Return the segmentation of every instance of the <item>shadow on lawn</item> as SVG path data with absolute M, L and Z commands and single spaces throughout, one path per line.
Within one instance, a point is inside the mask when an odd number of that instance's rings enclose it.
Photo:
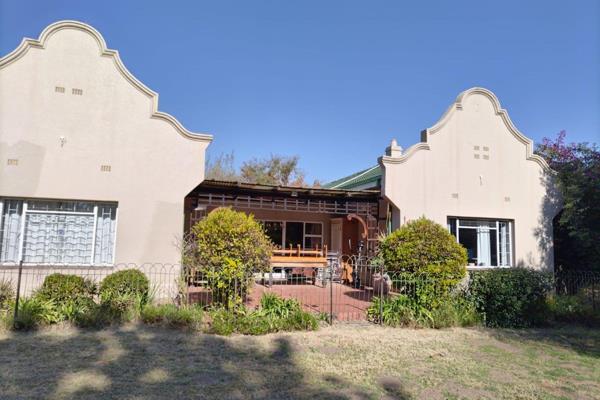
M 525 329 L 521 330 L 517 329 L 490 329 L 492 336 L 501 341 L 515 341 L 526 344 L 537 345 L 542 345 L 546 344 L 554 346 L 558 346 L 564 349 L 576 352 L 584 356 L 600 358 L 600 330 L 574 326 L 563 326 L 565 327 L 546 329 Z
M 310 380 L 294 361 L 295 345 L 284 337 L 269 340 L 265 338 L 239 337 L 232 339 L 209 335 L 197 335 L 176 331 L 133 326 L 100 331 L 77 331 L 68 335 L 58 332 L 19 333 L 0 341 L 0 392 L 4 398 L 34 399 L 43 398 L 76 399 L 111 399 L 115 398 L 140 399 L 211 399 L 361 399 L 380 398 L 376 393 L 368 392 L 353 383 L 337 377 L 325 376 Z M 409 399 L 399 384 L 380 383 L 383 392 L 391 398 Z

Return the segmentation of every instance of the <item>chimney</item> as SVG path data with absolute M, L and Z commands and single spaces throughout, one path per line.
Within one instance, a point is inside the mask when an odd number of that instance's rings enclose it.
M 390 146 L 389 145 L 386 149 L 386 156 L 390 157 L 395 158 L 401 157 L 403 151 L 402 147 L 398 145 L 396 139 L 392 139 Z

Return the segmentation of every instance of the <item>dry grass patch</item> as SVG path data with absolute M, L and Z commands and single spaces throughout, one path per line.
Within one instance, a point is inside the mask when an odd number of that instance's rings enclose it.
M 350 324 L 321 329 L 317 332 L 284 333 L 253 337 L 235 335 L 227 338 L 140 325 L 131 325 L 99 331 L 79 330 L 63 326 L 32 333 L 0 332 L 0 397 L 26 399 L 50 398 L 57 399 L 161 399 L 165 398 L 296 399 L 481 399 L 520 399 L 600 398 L 600 331 L 580 328 L 517 331 L 481 329 L 419 330 L 383 328 L 365 324 Z

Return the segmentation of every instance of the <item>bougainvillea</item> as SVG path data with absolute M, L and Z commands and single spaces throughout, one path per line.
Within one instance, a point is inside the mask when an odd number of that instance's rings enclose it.
M 555 265 L 568 269 L 600 269 L 600 202 L 600 151 L 596 144 L 582 143 L 566 143 L 566 131 L 561 131 L 555 139 L 544 138 L 541 145 L 537 147 L 536 152 L 546 159 L 551 168 L 557 172 L 556 176 L 562 200 L 562 210 L 554 222 L 554 234 L 556 253 Z

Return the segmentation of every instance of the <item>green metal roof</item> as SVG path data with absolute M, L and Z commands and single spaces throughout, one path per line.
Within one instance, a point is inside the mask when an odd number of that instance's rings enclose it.
M 380 186 L 380 181 L 382 174 L 381 166 L 377 165 L 355 173 L 340 179 L 324 184 L 322 188 L 351 190 L 365 185 L 372 184 L 369 188 Z

